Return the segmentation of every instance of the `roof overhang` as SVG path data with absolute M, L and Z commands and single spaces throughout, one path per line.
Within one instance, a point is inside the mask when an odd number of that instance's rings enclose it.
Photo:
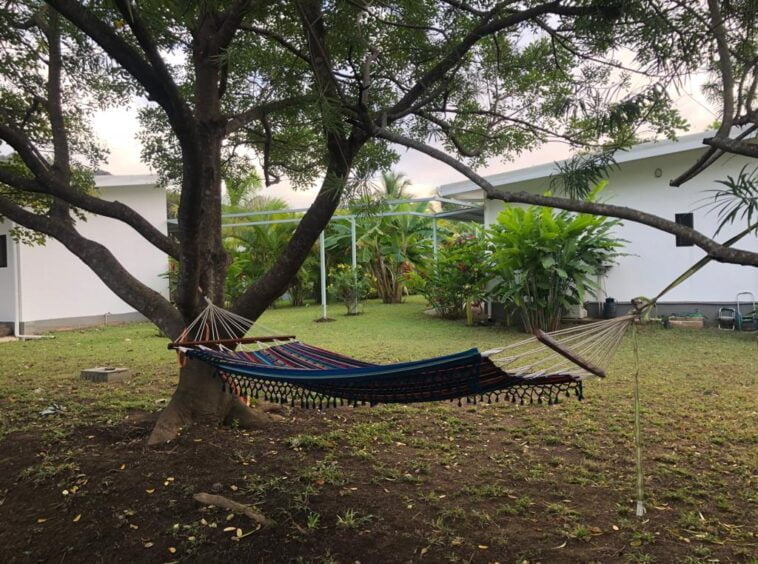
M 615 156 L 616 163 L 630 162 L 689 151 L 708 148 L 703 144 L 703 139 L 715 135 L 716 130 L 685 135 L 676 140 L 666 140 L 649 142 L 636 145 L 625 151 L 618 152 Z M 559 165 L 568 161 L 565 160 L 486 176 L 486 180 L 494 186 L 501 186 L 553 176 L 559 172 Z M 468 180 L 438 186 L 438 194 L 444 198 L 481 190 L 478 185 Z
M 157 186 L 158 176 L 154 174 L 128 175 L 95 175 L 95 185 L 99 188 L 124 187 Z

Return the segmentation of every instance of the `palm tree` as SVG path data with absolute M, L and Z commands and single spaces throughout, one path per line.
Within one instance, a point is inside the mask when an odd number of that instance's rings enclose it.
M 357 222 L 356 243 L 359 261 L 367 266 L 372 275 L 377 293 L 384 303 L 400 303 L 403 297 L 407 273 L 428 258 L 431 253 L 431 226 L 428 219 L 411 213 L 423 213 L 428 211 L 428 203 L 404 204 L 388 204 L 389 201 L 407 198 L 411 182 L 401 173 L 389 171 L 382 174 L 381 183 L 369 193 L 354 200 L 351 206 L 353 213 L 364 215 Z M 335 222 L 330 228 L 332 233 L 327 240 L 327 248 L 345 259 L 350 255 L 350 226 L 344 222 Z M 407 215 L 382 215 L 392 212 L 411 212 Z
M 382 180 L 381 185 L 377 187 L 378 194 L 382 200 L 398 200 L 408 198 L 408 191 L 412 184 L 404 173 L 392 171 L 386 171 L 382 173 Z

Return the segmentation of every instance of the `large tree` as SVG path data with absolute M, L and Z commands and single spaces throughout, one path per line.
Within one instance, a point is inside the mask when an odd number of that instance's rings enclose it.
M 659 83 L 633 92 L 627 69 L 606 54 L 633 41 L 643 2 L 578 0 L 520 1 L 398 0 L 376 4 L 359 0 L 270 2 L 262 0 L 144 1 L 8 0 L 0 9 L 0 94 L 0 140 L 15 152 L 10 162 L 0 165 L 0 214 L 24 229 L 57 239 L 92 269 L 115 293 L 175 339 L 203 306 L 202 295 L 222 304 L 228 262 L 221 229 L 222 178 L 248 172 L 250 154 L 259 159 L 267 185 L 284 176 L 301 185 L 319 179 L 320 192 L 272 266 L 240 295 L 232 309 L 255 320 L 289 284 L 355 178 L 362 179 L 393 162 L 392 144 L 419 150 L 449 164 L 483 185 L 489 196 L 576 209 L 584 204 L 569 199 L 498 193 L 473 171 L 490 157 L 510 158 L 547 140 L 560 139 L 579 147 L 611 150 L 634 142 L 640 123 L 670 136 L 681 123 Z M 146 100 L 141 115 L 146 159 L 180 189 L 178 240 L 168 239 L 128 206 L 101 199 L 93 189 L 91 172 L 102 157 L 88 132 L 88 110 L 136 97 Z M 76 228 L 84 211 L 121 220 L 179 264 L 174 305 L 129 274 L 105 246 L 83 236 Z M 180 373 L 177 389 L 151 436 L 152 443 L 172 438 L 181 426 L 197 420 L 220 421 L 233 418 L 244 424 L 260 423 L 266 418 L 222 393 L 205 366 L 191 361 Z M 621 208 L 593 203 L 590 211 L 629 218 L 690 238 L 718 260 L 758 264 L 758 254 L 730 249 L 684 226 Z

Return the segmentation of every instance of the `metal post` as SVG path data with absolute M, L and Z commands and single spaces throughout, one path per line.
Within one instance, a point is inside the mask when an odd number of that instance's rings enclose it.
M 355 217 L 350 218 L 351 224 L 351 253 L 352 265 L 353 269 L 357 269 L 357 260 L 356 237 L 356 221 Z
M 327 319 L 327 305 L 326 272 L 325 241 L 324 230 L 320 235 L 320 270 L 321 292 L 322 319 Z
M 14 274 L 13 280 L 14 288 L 14 335 L 17 339 L 21 337 L 21 332 L 20 328 L 21 324 L 21 297 L 22 291 L 21 280 L 20 257 L 19 246 L 20 248 L 20 242 L 9 237 L 13 250 L 13 255 L 12 255 Z
M 432 228 L 433 244 L 433 254 L 434 262 L 437 263 L 438 248 L 437 225 L 437 220 L 436 215 L 433 218 Z

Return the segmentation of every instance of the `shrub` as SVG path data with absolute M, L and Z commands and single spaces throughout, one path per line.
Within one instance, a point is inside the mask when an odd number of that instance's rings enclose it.
M 460 318 L 466 309 L 469 325 L 472 321 L 471 304 L 481 300 L 486 296 L 486 286 L 492 276 L 485 235 L 480 232 L 456 235 L 445 242 L 439 249 L 437 260 L 425 274 L 415 273 L 410 274 L 410 281 L 414 289 L 421 293 L 441 317 L 451 319 Z
M 356 315 L 359 313 L 358 308 L 360 300 L 366 295 L 369 285 L 360 268 L 354 268 L 345 264 L 340 264 L 329 270 L 329 290 L 332 295 L 342 301 L 345 305 L 347 309 L 347 315 Z
M 623 243 L 612 236 L 611 231 L 620 221 L 584 214 L 576 214 L 532 206 L 532 207 L 507 207 L 498 217 L 497 222 L 490 230 L 493 252 L 494 272 L 500 280 L 493 294 L 504 303 L 515 307 L 519 312 L 526 330 L 531 332 L 538 328 L 549 331 L 559 327 L 563 311 L 572 305 L 583 303 L 585 294 L 596 287 L 594 278 L 607 270 L 614 262 Z M 592 197 L 599 192 L 599 188 L 593 192 Z

